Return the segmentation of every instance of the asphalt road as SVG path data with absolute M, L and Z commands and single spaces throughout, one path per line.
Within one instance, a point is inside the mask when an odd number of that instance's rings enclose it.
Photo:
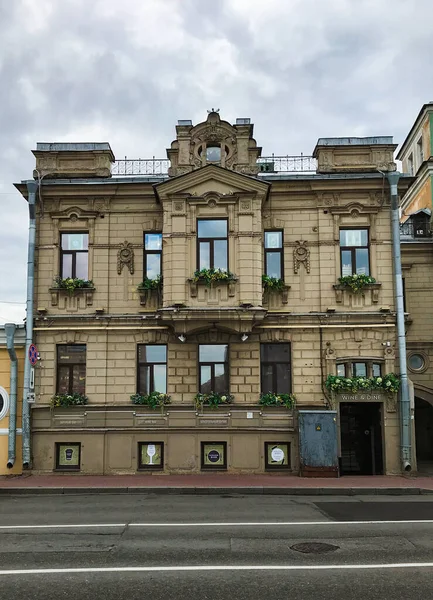
M 149 599 L 201 600 L 242 599 L 348 600 L 407 600 L 417 594 L 430 598 L 433 573 L 433 501 L 425 497 L 335 497 L 239 496 L 235 494 L 220 496 L 160 496 L 140 494 L 130 496 L 104 494 L 100 495 L 53 496 L 49 495 L 0 497 L 0 598 L 7 600 L 45 600 L 69 598 L 74 600 Z

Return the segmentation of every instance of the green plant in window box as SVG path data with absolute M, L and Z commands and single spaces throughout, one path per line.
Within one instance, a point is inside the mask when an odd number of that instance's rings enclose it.
M 159 408 L 163 409 L 163 407 L 171 403 L 171 396 L 167 394 L 162 393 L 155 391 L 147 395 L 135 394 L 130 396 L 132 403 L 138 405 L 144 405 L 148 406 L 153 409 Z
M 195 271 L 192 279 L 194 283 L 203 282 L 209 287 L 210 287 L 212 283 L 228 282 L 232 282 L 237 280 L 235 275 L 229 271 L 217 268 L 213 268 L 209 269 L 205 268 L 203 269 Z
M 92 280 L 85 280 L 78 278 L 68 278 L 62 279 L 59 275 L 54 279 L 55 285 L 58 289 L 63 289 L 67 290 L 69 294 L 73 294 L 75 290 L 80 289 L 87 289 L 95 287 Z
M 265 291 L 282 291 L 285 287 L 285 283 L 283 279 L 278 278 L 269 276 L 264 274 L 262 277 L 262 285 Z
M 230 394 L 222 394 L 211 392 L 207 394 L 197 393 L 194 398 L 195 406 L 196 404 L 197 409 L 201 409 L 204 406 L 208 406 L 212 408 L 216 408 L 223 404 L 230 404 L 234 400 L 234 396 Z
M 397 393 L 400 386 L 400 380 L 399 376 L 393 373 L 389 373 L 381 377 L 353 377 L 349 378 L 330 375 L 329 374 L 326 380 L 325 385 L 327 389 L 335 393 L 345 392 L 354 393 L 365 391 L 380 390 L 390 393 Z
M 163 284 L 163 280 L 162 276 L 158 276 L 154 279 L 150 278 L 145 278 L 137 287 L 137 291 L 142 292 L 148 290 L 159 290 L 161 289 Z
M 260 395 L 259 401 L 259 405 L 264 406 L 274 406 L 285 407 L 289 409 L 293 409 L 296 403 L 296 397 L 292 394 L 277 394 L 273 392 L 268 392 Z
M 351 288 L 353 292 L 358 293 L 364 288 L 369 285 L 376 283 L 375 278 L 371 276 L 362 274 L 354 274 L 348 276 L 340 277 L 338 281 L 342 285 Z
M 80 405 L 86 405 L 88 400 L 87 396 L 77 393 L 73 393 L 71 394 L 57 394 L 52 397 L 50 403 L 52 407 L 64 407 Z

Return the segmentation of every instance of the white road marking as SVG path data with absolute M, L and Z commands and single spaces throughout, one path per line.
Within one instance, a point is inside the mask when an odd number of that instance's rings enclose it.
M 433 524 L 433 520 L 390 520 L 386 521 L 376 520 L 370 520 L 368 521 L 325 521 L 281 522 L 219 522 L 171 523 L 115 523 L 63 524 L 25 525 L 1 525 L 0 530 L 47 529 L 99 528 L 122 528 L 126 527 L 147 528 L 157 528 L 180 527 L 184 528 L 193 527 L 276 527 L 282 526 L 287 527 L 300 526 L 304 527 L 309 526 L 321 526 L 370 525 L 423 524 Z
M 0 570 L 0 575 L 21 575 L 91 573 L 113 573 L 136 572 L 174 572 L 197 571 L 278 571 L 299 571 L 306 570 L 310 571 L 319 570 L 359 570 L 382 569 L 400 569 L 423 568 L 433 568 L 433 562 L 426 563 L 383 563 L 375 564 L 307 565 L 225 565 L 211 566 L 207 565 L 203 566 L 199 565 L 195 566 L 160 566 L 114 567 L 64 568 L 30 569 Z

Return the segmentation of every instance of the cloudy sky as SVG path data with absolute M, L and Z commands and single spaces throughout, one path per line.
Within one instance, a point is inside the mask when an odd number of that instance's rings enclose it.
M 31 151 L 38 141 L 109 141 L 116 157 L 162 157 L 173 136 L 177 119 L 193 119 L 194 124 L 203 120 L 209 107 L 221 108 L 221 117 L 233 123 L 236 117 L 250 117 L 255 125 L 255 136 L 265 154 L 310 154 L 318 137 L 360 135 L 393 135 L 396 142 L 402 142 L 422 104 L 433 99 L 433 70 L 431 64 L 433 1 L 425 0 L 0 0 L 0 324 L 8 320 L 22 322 L 24 311 L 28 217 L 26 204 L 11 183 L 31 177 L 34 161 Z

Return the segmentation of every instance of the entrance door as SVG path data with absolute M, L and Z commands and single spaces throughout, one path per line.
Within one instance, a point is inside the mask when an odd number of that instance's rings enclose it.
M 416 397 L 415 400 L 415 424 L 416 446 L 416 450 L 418 471 L 428 474 L 433 474 L 433 406 L 426 401 Z
M 379 475 L 383 473 L 382 435 L 381 418 L 381 403 L 340 403 L 341 454 L 341 475 Z

